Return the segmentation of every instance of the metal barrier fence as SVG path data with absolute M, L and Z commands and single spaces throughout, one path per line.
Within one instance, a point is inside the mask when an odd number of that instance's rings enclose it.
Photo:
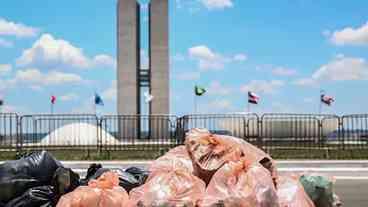
M 186 132 L 193 128 L 205 128 L 213 133 L 238 137 L 243 139 L 256 145 L 259 137 L 259 118 L 257 114 L 199 114 L 197 115 L 188 115 L 181 117 L 178 121 L 178 131 L 177 136 L 180 141 L 183 142 Z
M 27 115 L 20 117 L 19 121 L 20 123 L 20 133 L 19 138 L 21 149 L 40 150 L 46 150 L 69 149 L 71 148 L 76 149 L 97 149 L 100 143 L 99 129 L 98 125 L 100 120 L 94 115 L 85 114 L 73 115 L 63 114 L 65 115 Z
M 18 143 L 19 145 L 19 133 L 18 128 L 19 130 L 18 123 L 18 115 L 13 113 L 0 113 L 0 149 L 3 151 L 17 151 L 19 148 Z
M 175 138 L 176 122 L 177 118 L 175 116 L 161 115 L 143 116 L 133 115 L 129 116 L 121 115 L 112 115 L 110 116 L 103 116 L 101 119 L 101 134 L 103 150 L 109 151 L 128 150 L 153 150 L 170 149 L 178 144 Z
M 326 150 L 329 154 L 332 150 L 339 155 L 357 151 L 364 156 L 368 157 L 368 114 L 338 116 L 333 115 L 297 114 L 264 114 L 260 117 L 256 114 L 229 114 L 187 115 L 179 118 L 175 116 L 164 115 L 144 116 L 111 115 L 99 117 L 87 114 L 75 115 L 29 115 L 19 116 L 15 114 L 0 114 L 0 152 L 14 152 L 36 150 L 63 150 L 102 151 L 114 152 L 131 150 L 136 151 L 165 151 L 184 142 L 186 132 L 193 128 L 206 128 L 214 133 L 239 137 L 269 152 L 288 150 L 286 156 L 294 157 L 287 154 L 292 151 L 308 153 L 317 150 Z

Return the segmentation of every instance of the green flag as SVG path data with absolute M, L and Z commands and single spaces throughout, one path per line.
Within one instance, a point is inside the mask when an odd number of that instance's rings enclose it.
M 195 86 L 195 95 L 197 96 L 201 96 L 205 94 L 206 92 L 205 88 L 199 86 Z

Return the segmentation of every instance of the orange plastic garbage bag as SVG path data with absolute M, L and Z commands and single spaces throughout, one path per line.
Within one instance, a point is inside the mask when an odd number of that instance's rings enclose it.
M 161 174 L 157 174 L 142 186 L 134 189 L 130 192 L 130 197 L 132 206 L 145 207 L 170 206 L 168 207 L 192 207 L 196 206 L 198 202 L 203 196 L 205 192 L 205 183 L 201 180 L 195 176 L 183 170 L 176 170 L 169 172 L 162 172 Z
M 238 161 L 241 157 L 245 157 L 249 163 L 259 163 L 271 172 L 273 179 L 277 180 L 277 172 L 275 163 L 269 155 L 260 149 L 245 141 L 236 137 L 211 134 L 207 129 L 193 129 L 187 134 L 185 143 L 190 156 L 193 162 L 194 170 L 194 174 L 203 179 L 207 184 L 215 172 L 224 164 L 229 161 Z
M 277 193 L 272 179 L 269 172 L 263 167 L 257 163 L 251 164 L 244 158 L 237 162 L 230 162 L 226 164 L 216 172 L 207 188 L 205 196 L 200 205 L 202 207 L 214 207 L 218 206 L 231 207 L 279 207 Z
M 161 173 L 159 172 L 166 171 L 183 170 L 188 172 L 189 173 L 193 173 L 193 165 L 185 146 L 180 146 L 173 149 L 168 152 L 163 156 L 154 161 L 149 167 L 150 177 L 149 179 L 155 176 L 156 173 Z
M 129 197 L 127 193 L 123 188 L 119 186 L 119 179 L 118 175 L 112 172 L 106 172 L 97 180 L 93 180 L 89 182 L 88 186 L 83 186 L 78 188 L 74 191 L 70 193 L 63 196 L 58 202 L 57 207 L 125 207 L 129 205 Z
M 314 203 L 312 201 L 306 193 L 303 187 L 299 181 L 297 176 L 280 176 L 277 181 L 277 194 L 279 198 L 280 207 L 315 207 Z
M 234 161 L 239 160 L 242 155 L 242 153 L 239 147 L 239 143 L 234 141 L 233 139 L 225 139 L 219 136 L 212 134 L 207 130 L 203 129 L 193 129 L 187 133 L 185 144 L 190 157 L 193 163 L 194 170 L 194 174 L 203 180 L 207 184 L 209 183 L 214 173 L 226 163 L 229 161 Z

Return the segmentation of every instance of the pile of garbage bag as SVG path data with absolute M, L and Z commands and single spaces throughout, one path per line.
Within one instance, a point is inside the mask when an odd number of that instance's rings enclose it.
M 245 141 L 234 137 L 214 134 L 205 129 L 192 129 L 186 134 L 185 145 L 174 148 L 161 157 L 151 163 L 147 170 L 134 167 L 126 169 L 108 169 L 99 164 L 93 164 L 88 168 L 86 176 L 82 179 L 71 169 L 66 168 L 48 152 L 41 152 L 33 153 L 18 160 L 4 163 L 0 167 L 0 207 L 164 207 L 339 207 L 343 205 L 333 189 L 334 179 L 326 176 L 311 174 L 294 174 L 279 176 L 277 172 L 276 162 L 267 153 Z

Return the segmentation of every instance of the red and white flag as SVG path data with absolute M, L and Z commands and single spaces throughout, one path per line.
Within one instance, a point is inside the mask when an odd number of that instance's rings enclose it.
M 325 94 L 321 95 L 321 102 L 329 106 L 331 106 L 332 103 L 336 101 L 335 100 L 334 97 L 325 95 L 323 95 Z
M 258 103 L 260 99 L 260 97 L 256 94 L 252 92 L 248 92 L 248 102 L 252 104 L 258 104 Z
M 51 98 L 51 104 L 53 104 L 53 106 L 56 102 L 56 96 L 52 95 Z

